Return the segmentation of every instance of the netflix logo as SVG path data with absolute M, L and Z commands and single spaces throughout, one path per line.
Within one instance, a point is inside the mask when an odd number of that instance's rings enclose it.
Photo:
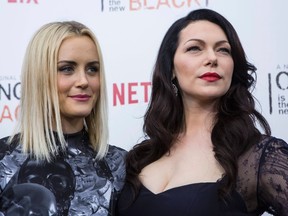
M 143 103 L 148 103 L 150 97 L 151 87 L 151 82 L 130 82 L 128 83 L 113 83 L 113 106 L 129 105 Z

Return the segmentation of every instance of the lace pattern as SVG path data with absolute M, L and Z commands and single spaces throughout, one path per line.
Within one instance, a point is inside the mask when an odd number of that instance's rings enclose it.
M 273 137 L 263 137 L 262 141 L 253 147 L 241 157 L 239 161 L 239 172 L 236 190 L 239 192 L 245 201 L 248 212 L 261 213 L 265 211 L 275 215 L 288 215 L 288 146 L 286 142 L 280 139 Z

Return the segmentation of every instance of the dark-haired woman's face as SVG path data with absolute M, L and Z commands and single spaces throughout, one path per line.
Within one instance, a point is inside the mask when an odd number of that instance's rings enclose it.
M 192 22 L 180 32 L 178 47 L 176 50 L 174 58 L 174 74 L 177 78 L 182 92 L 184 102 L 190 101 L 194 102 L 209 101 L 213 101 L 226 93 L 230 86 L 232 78 L 234 63 L 231 54 L 231 47 L 225 34 L 221 28 L 217 25 L 208 21 L 201 20 L 201 21 Z

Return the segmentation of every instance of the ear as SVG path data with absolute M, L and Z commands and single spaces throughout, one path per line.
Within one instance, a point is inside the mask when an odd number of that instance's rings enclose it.
M 174 69 L 173 68 L 171 80 L 175 79 L 176 77 Z

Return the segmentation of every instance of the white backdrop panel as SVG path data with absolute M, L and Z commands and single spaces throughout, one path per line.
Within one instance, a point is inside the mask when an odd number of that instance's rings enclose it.
M 1 28 L 0 45 L 0 137 L 6 136 L 10 134 L 17 119 L 17 112 L 20 95 L 20 71 L 25 49 L 32 35 L 40 26 L 50 21 L 76 20 L 82 22 L 94 30 L 101 44 L 106 68 L 109 103 L 109 117 L 110 143 L 124 148 L 128 150 L 136 143 L 142 139 L 142 131 L 143 115 L 147 106 L 151 88 L 150 83 L 151 73 L 160 43 L 169 26 L 177 19 L 194 9 L 206 7 L 216 10 L 230 20 L 238 32 L 249 60 L 258 67 L 258 81 L 254 94 L 260 103 L 259 108 L 271 125 L 273 135 L 280 137 L 287 141 L 288 133 L 284 126 L 287 122 L 288 112 L 288 62 L 287 57 L 288 45 L 287 41 L 288 32 L 285 14 L 288 7 L 288 2 L 284 0 L 273 1 L 251 0 L 232 1 L 228 0 L 87 0 L 1 0 L 0 5 L 0 24 Z

